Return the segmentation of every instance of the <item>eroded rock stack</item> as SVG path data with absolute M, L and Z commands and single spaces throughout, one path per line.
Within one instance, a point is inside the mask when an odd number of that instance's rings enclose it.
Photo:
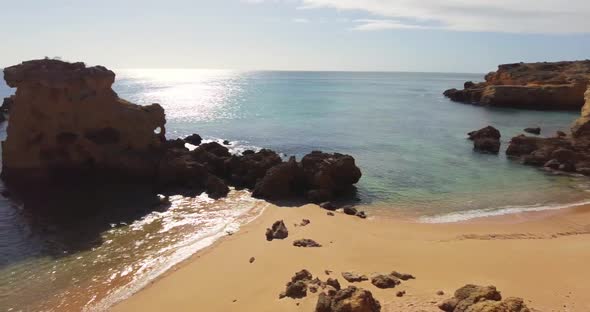
M 315 151 L 307 155 L 299 163 L 293 157 L 285 163 L 276 152 L 270 150 L 246 151 L 241 155 L 232 155 L 226 146 L 214 142 L 202 144 L 202 138 L 195 134 L 184 139 L 166 140 L 164 109 L 158 104 L 143 106 L 121 100 L 112 89 L 116 74 L 102 66 L 87 67 L 84 63 L 70 63 L 57 60 L 44 59 L 24 62 L 4 69 L 4 77 L 8 85 L 16 89 L 16 94 L 4 101 L 10 108 L 10 121 L 7 131 L 7 139 L 2 144 L 2 177 L 8 182 L 51 181 L 70 177 L 85 178 L 100 176 L 135 179 L 168 188 L 204 189 L 214 198 L 225 196 L 229 191 L 227 184 L 254 190 L 254 196 L 267 199 L 282 199 L 294 196 L 303 196 L 312 201 L 322 202 L 355 190 L 352 185 L 360 179 L 361 173 L 352 156 Z M 184 143 L 197 145 L 191 152 Z
M 584 93 L 587 89 L 590 81 L 590 59 L 585 61 L 528 63 L 501 64 L 496 72 L 492 72 L 485 76 L 485 82 L 478 83 L 466 82 L 463 90 L 451 89 L 445 91 L 444 95 L 456 102 L 470 103 L 491 106 L 540 109 L 578 110 L 584 103 Z

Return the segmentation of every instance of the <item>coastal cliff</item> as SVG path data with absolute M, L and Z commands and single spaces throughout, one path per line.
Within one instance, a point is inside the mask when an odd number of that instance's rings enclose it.
M 166 140 L 165 111 L 159 104 L 137 105 L 119 98 L 112 88 L 115 78 L 115 72 L 101 66 L 87 67 L 83 62 L 71 63 L 58 60 L 44 59 L 24 62 L 4 69 L 4 77 L 9 87 L 16 88 L 16 94 L 8 99 L 10 116 L 6 139 L 2 144 L 2 178 L 10 184 L 26 184 L 32 181 L 52 182 L 57 180 L 76 181 L 104 177 L 115 179 L 129 179 L 152 184 L 165 189 L 180 188 L 205 191 L 213 198 L 225 197 L 229 191 L 228 185 L 253 190 L 256 197 L 276 200 L 294 197 L 303 197 L 310 201 L 320 203 L 342 195 L 352 195 L 356 192 L 353 185 L 359 181 L 362 173 L 351 156 L 336 153 L 332 154 L 315 151 L 307 155 L 299 162 L 292 158 L 286 163 L 272 150 L 246 151 L 239 155 L 232 155 L 226 146 L 213 142 L 201 144 L 201 137 L 195 134 L 184 139 Z M 190 151 L 184 144 L 198 145 L 196 149 Z
M 444 95 L 453 101 L 490 106 L 553 110 L 578 110 L 584 103 L 584 94 L 588 87 L 590 80 L 590 60 L 580 61 L 529 63 L 517 63 L 500 65 L 497 71 L 485 75 L 485 82 L 478 83 L 466 82 L 463 90 L 451 89 L 445 91 Z
M 9 86 L 17 89 L 10 108 L 10 120 L 7 130 L 7 139 L 2 145 L 3 176 L 48 175 L 54 169 L 61 171 L 68 170 L 79 171 L 108 169 L 125 172 L 132 175 L 154 177 L 158 160 L 152 152 L 160 147 L 165 138 L 165 117 L 163 108 L 157 104 L 142 106 L 130 103 L 119 98 L 111 87 L 115 80 L 115 73 L 101 66 L 87 67 L 82 63 L 70 63 L 54 60 L 34 60 L 4 69 L 4 77 Z

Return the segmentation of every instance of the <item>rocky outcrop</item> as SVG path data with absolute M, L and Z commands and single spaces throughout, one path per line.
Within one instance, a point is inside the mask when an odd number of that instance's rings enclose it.
M 500 142 L 500 132 L 495 128 L 491 126 L 488 126 L 479 130 L 470 132 L 468 134 L 469 139 L 474 142 L 474 150 L 481 152 L 497 154 L 499 151 L 501 143 Z
M 163 108 L 157 104 L 142 106 L 133 104 L 119 98 L 111 88 L 116 74 L 102 66 L 86 67 L 84 63 L 69 63 L 56 60 L 36 60 L 5 68 L 4 77 L 8 86 L 17 89 L 10 108 L 10 122 L 7 129 L 7 138 L 2 145 L 3 177 L 14 176 L 21 178 L 28 176 L 48 176 L 56 169 L 61 175 L 64 171 L 99 171 L 110 170 L 131 175 L 154 178 L 157 171 L 159 159 L 157 151 L 165 139 L 165 117 Z
M 316 152 L 306 155 L 300 163 L 293 158 L 285 163 L 276 152 L 270 150 L 246 151 L 239 155 L 232 155 L 227 147 L 215 142 L 203 143 L 200 135 L 194 134 L 182 139 L 166 140 L 165 112 L 159 104 L 141 106 L 120 99 L 112 88 L 116 74 L 102 66 L 87 67 L 84 63 L 70 63 L 57 60 L 44 59 L 25 62 L 4 69 L 4 77 L 8 85 L 16 89 L 16 94 L 4 100 L 2 112 L 10 111 L 10 121 L 7 131 L 7 139 L 2 144 L 2 178 L 14 185 L 20 182 L 24 185 L 32 181 L 52 182 L 58 180 L 86 179 L 101 176 L 117 179 L 132 179 L 166 188 L 187 188 L 193 190 L 205 190 L 213 198 L 224 197 L 229 191 L 228 184 L 240 188 L 252 189 L 256 197 L 268 199 L 281 199 L 295 196 L 330 199 L 354 191 L 352 185 L 358 181 L 361 174 L 352 157 L 347 155 Z M 198 147 L 191 151 L 185 146 L 187 142 Z
M 572 128 L 572 135 L 577 138 L 586 137 L 590 137 L 590 86 L 585 93 L 585 103 L 581 111 L 581 117 L 576 120 Z
M 493 286 L 480 286 L 468 284 L 456 290 L 453 298 L 448 299 L 442 302 L 439 306 L 440 309 L 446 312 L 530 312 L 524 302 L 521 298 L 508 298 L 502 301 L 502 297 L 499 291 Z
M 590 77 L 590 60 L 581 61 L 546 63 L 520 63 L 500 65 L 496 72 L 492 72 L 485 76 L 485 82 L 479 83 L 466 82 L 463 90 L 452 89 L 446 90 L 443 94 L 450 99 L 457 102 L 470 103 L 489 106 L 542 109 L 574 110 L 580 108 L 584 103 L 584 93 L 589 85 Z
M 332 294 L 320 293 L 316 306 L 315 312 L 377 312 L 381 311 L 381 305 L 372 295 L 370 291 L 355 287 L 356 286 L 349 286 L 348 288 L 339 290 Z

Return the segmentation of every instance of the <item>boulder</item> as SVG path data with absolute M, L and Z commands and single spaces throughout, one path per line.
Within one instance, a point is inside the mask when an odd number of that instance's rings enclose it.
M 254 189 L 256 185 L 266 174 L 269 169 L 282 163 L 280 156 L 275 152 L 267 149 L 263 149 L 258 152 L 244 152 L 241 157 L 239 156 L 234 156 L 226 161 L 226 167 L 228 171 L 228 177 L 233 184 L 239 187 L 244 187 Z M 259 197 L 263 197 L 261 195 L 259 192 Z M 260 193 L 263 190 L 259 190 Z
M 201 136 L 197 134 L 191 134 L 183 139 L 185 142 L 193 145 L 197 146 L 201 144 L 202 140 Z
M 268 241 L 272 241 L 274 239 L 284 239 L 288 237 L 288 232 L 287 228 L 282 220 L 278 221 L 277 221 L 270 227 L 272 228 L 267 228 L 266 233 L 266 238 Z
M 85 63 L 70 63 L 57 60 L 45 59 L 24 62 L 4 69 L 4 77 L 9 87 L 18 88 L 10 106 L 11 119 L 7 129 L 7 137 L 2 147 L 3 177 L 21 179 L 54 177 L 66 171 L 82 173 L 81 178 L 89 173 L 100 174 L 112 173 L 118 176 L 128 176 L 138 178 L 154 178 L 159 161 L 158 151 L 165 139 L 165 117 L 163 108 L 158 104 L 141 106 L 120 99 L 111 87 L 115 79 L 115 73 L 102 66 L 86 67 Z
M 339 279 L 332 278 L 328 278 L 326 282 L 326 285 L 328 285 L 332 287 L 337 290 L 340 290 L 341 288 L 341 286 L 338 280 Z
M 356 208 L 348 206 L 347 206 L 343 208 L 343 212 L 348 215 L 357 215 L 358 212 Z
M 324 197 L 330 197 L 338 193 L 349 193 L 353 184 L 357 183 L 361 177 L 361 171 L 355 164 L 354 158 L 350 156 L 337 153 L 331 154 L 318 151 L 314 151 L 304 156 L 301 161 L 307 189 L 316 190 L 325 192 Z M 323 198 L 315 198 L 322 199 L 318 202 L 328 201 Z
M 500 131 L 495 128 L 491 126 L 487 126 L 483 128 L 475 131 L 473 131 L 468 133 L 468 137 L 470 140 L 474 140 L 484 138 L 495 139 L 499 140 L 501 137 Z
M 390 275 L 405 281 L 412 279 L 416 279 L 415 278 L 412 274 L 403 273 L 400 273 L 396 271 L 392 271 L 390 274 Z
M 315 312 L 377 312 L 381 311 L 380 303 L 373 297 L 370 291 L 359 288 L 350 285 L 348 288 L 339 290 L 335 293 L 331 295 L 320 293 L 316 306 Z
M 526 128 L 522 131 L 529 133 L 537 135 L 540 135 L 541 131 L 541 128 L 539 127 L 528 127 L 530 128 Z
M 210 197 L 214 199 L 218 199 L 226 196 L 229 192 L 230 191 L 228 186 L 227 186 L 223 180 L 213 175 L 209 174 L 205 186 L 206 191 L 209 196 Z
M 486 138 L 479 138 L 474 140 L 474 150 L 480 152 L 496 154 L 499 152 L 501 143 L 498 139 Z
M 302 172 L 294 157 L 292 157 L 289 161 L 276 165 L 268 170 L 264 176 L 256 185 L 253 192 L 253 196 L 258 198 L 275 199 L 283 199 L 295 196 L 303 187 Z
M 398 279 L 393 276 L 384 274 L 377 274 L 371 278 L 371 283 L 375 286 L 382 289 L 391 288 L 393 288 L 401 283 Z
M 509 298 L 503 301 L 501 295 L 494 286 L 480 286 L 469 284 L 456 290 L 453 298 L 448 299 L 442 302 L 439 306 L 440 309 L 447 312 L 530 312 L 521 298 Z

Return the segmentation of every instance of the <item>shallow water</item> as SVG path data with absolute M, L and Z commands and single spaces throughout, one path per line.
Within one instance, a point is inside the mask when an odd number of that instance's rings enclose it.
M 126 70 L 118 72 L 115 89 L 121 97 L 140 104 L 161 103 L 167 114 L 167 135 L 171 138 L 197 133 L 210 140 L 229 139 L 234 153 L 250 148 L 268 147 L 284 154 L 300 157 L 313 150 L 337 151 L 353 155 L 364 174 L 358 186 L 361 203 L 373 216 L 401 215 L 418 218 L 425 222 L 458 221 L 482 215 L 504 214 L 524 210 L 552 209 L 589 200 L 589 182 L 585 177 L 558 175 L 515 163 L 501 155 L 485 155 L 472 152 L 472 143 L 465 139 L 465 133 L 489 124 L 500 128 L 504 150 L 510 138 L 530 126 L 542 126 L 544 136 L 568 128 L 578 112 L 544 112 L 486 108 L 452 103 L 440 95 L 444 89 L 461 86 L 465 80 L 481 80 L 483 75 L 416 73 L 255 72 L 204 70 Z M 84 306 L 88 309 L 101 309 L 137 289 L 169 267 L 256 215 L 264 203 L 250 198 L 246 192 L 233 192 L 228 199 L 214 202 L 203 195 L 198 197 L 172 197 L 170 206 L 158 205 L 158 198 L 142 201 L 131 195 L 137 190 L 103 185 L 100 190 L 83 191 L 66 202 L 56 196 L 33 203 L 47 208 L 50 214 L 38 216 L 23 208 L 24 203 L 0 197 L 0 311 L 76 310 Z M 75 225 L 64 221 L 69 219 L 52 213 L 52 206 L 69 206 L 91 211 Z M 13 91 L 0 84 L 0 96 L 6 96 Z

